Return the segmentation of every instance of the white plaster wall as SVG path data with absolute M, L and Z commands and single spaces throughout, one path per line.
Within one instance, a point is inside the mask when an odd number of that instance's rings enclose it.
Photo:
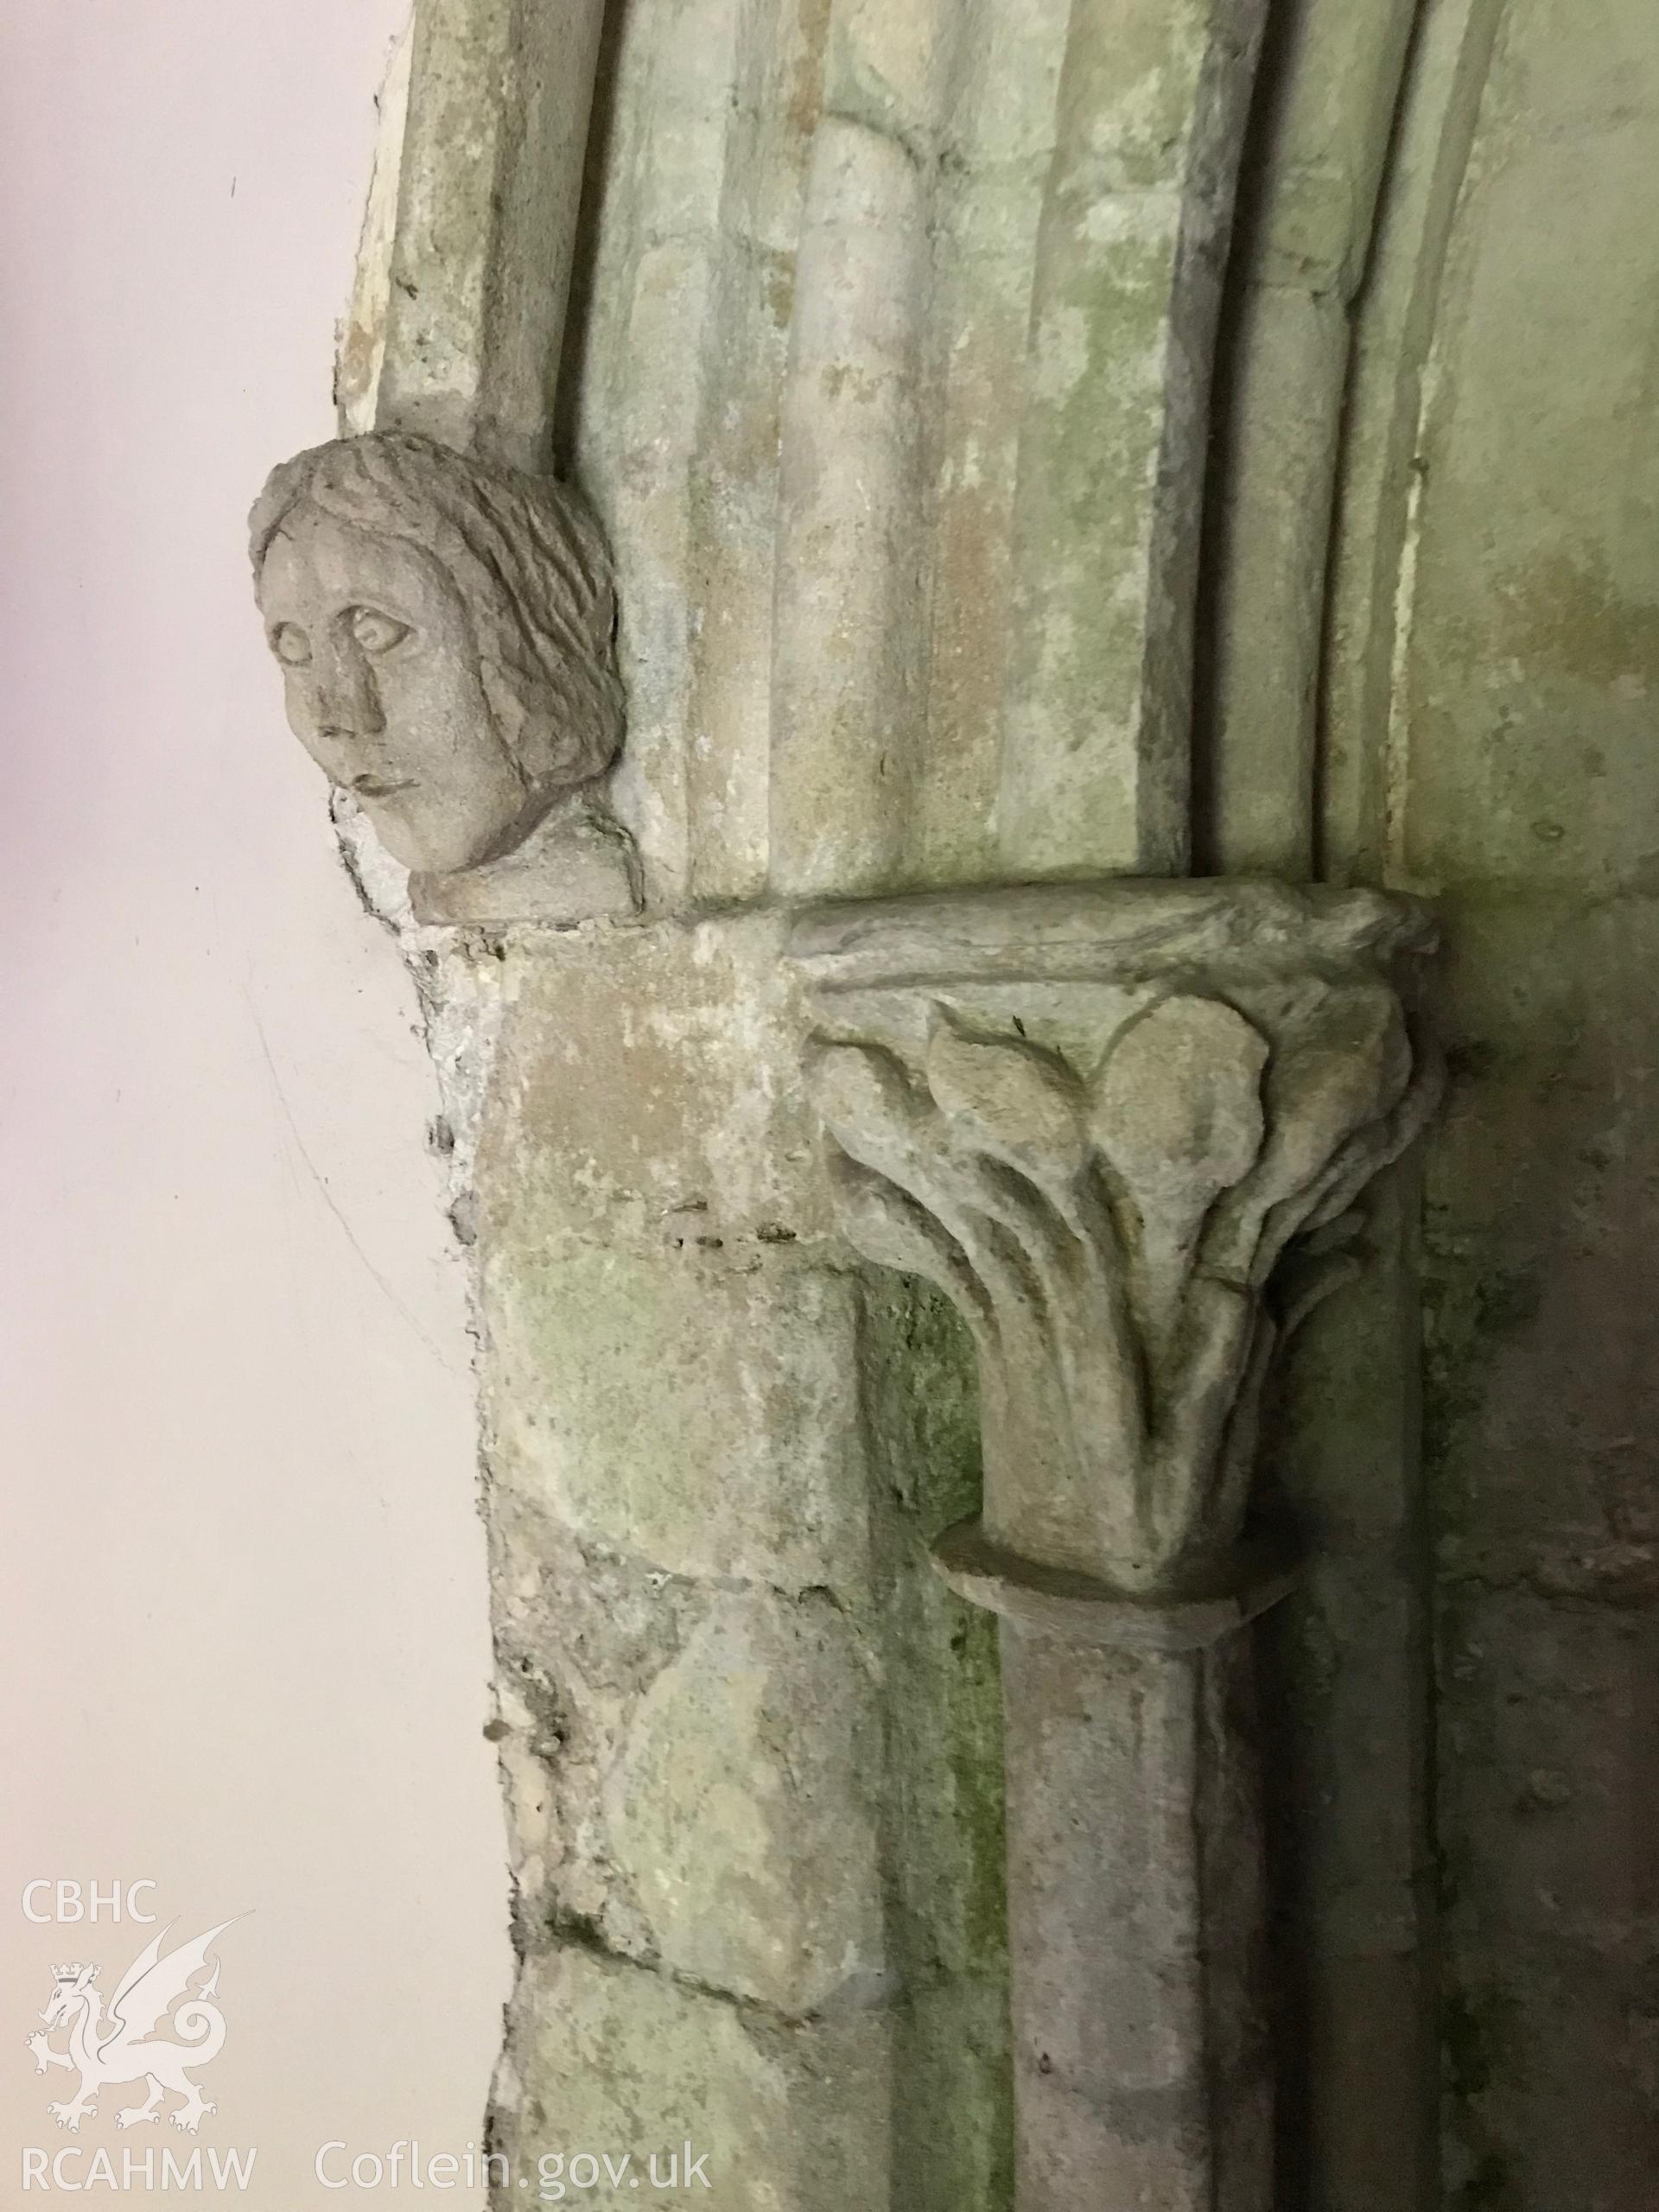
M 7 0 L 0 14 L 0 888 L 5 968 L 0 1047 L 0 1464 L 6 1536 L 0 1555 L 0 2201 L 22 2202 L 20 2148 L 62 2144 L 43 2107 L 70 2077 L 38 2078 L 22 2046 L 58 1958 L 98 1959 L 111 1984 L 149 1930 L 29 1925 L 20 1908 L 27 1878 L 149 1879 L 182 1935 L 247 1912 L 220 1943 L 228 2043 L 202 2082 L 219 2105 L 200 2140 L 258 2148 L 250 2205 L 289 2212 L 377 2196 L 321 2191 L 310 2162 L 327 2139 L 380 2151 L 400 2135 L 457 2152 L 475 2140 L 508 1974 L 499 1818 L 484 1706 L 488 1640 L 461 1284 L 423 1135 L 435 1103 L 410 991 L 390 942 L 359 911 L 334 855 L 321 783 L 286 732 L 247 587 L 242 516 L 270 461 L 329 434 L 332 327 L 346 297 L 373 132 L 372 97 L 404 0 Z M 185 2146 L 175 2131 L 117 2134 L 110 2092 L 82 2147 Z

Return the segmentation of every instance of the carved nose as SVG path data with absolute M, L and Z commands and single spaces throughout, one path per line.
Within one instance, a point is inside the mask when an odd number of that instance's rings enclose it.
M 314 692 L 313 713 L 317 728 L 326 736 L 347 739 L 379 736 L 386 727 L 375 687 L 365 666 L 345 657 L 336 665 L 319 670 Z
M 360 697 L 334 694 L 322 696 L 318 701 L 316 713 L 317 726 L 324 736 L 347 739 L 380 736 L 385 728 L 385 718 L 372 696 Z

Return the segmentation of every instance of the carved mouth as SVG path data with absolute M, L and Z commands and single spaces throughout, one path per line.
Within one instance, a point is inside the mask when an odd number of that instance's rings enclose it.
M 353 779 L 350 787 L 355 796 L 372 800 L 382 800 L 414 787 L 412 780 L 390 781 L 368 776 Z

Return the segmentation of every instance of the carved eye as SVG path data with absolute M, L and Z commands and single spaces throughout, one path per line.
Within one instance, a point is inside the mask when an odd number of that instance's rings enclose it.
M 384 613 L 370 608 L 358 608 L 352 613 L 351 623 L 353 636 L 366 652 L 378 655 L 388 652 L 410 635 L 409 626 Z
M 311 658 L 309 642 L 304 631 L 294 624 L 284 624 L 278 626 L 270 635 L 270 646 L 278 659 L 287 665 L 300 666 L 308 664 Z

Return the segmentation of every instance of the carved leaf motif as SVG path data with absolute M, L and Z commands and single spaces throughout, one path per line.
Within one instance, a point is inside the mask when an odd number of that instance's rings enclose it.
M 1312 1024 L 1276 1053 L 1266 1084 L 1273 1140 L 1264 1164 L 1264 1200 L 1274 1204 L 1313 1184 L 1354 1133 L 1393 1111 L 1411 1077 L 1412 1053 L 1398 1000 L 1380 982 L 1334 992 L 1322 1000 Z
M 1102 886 L 878 905 L 814 925 L 805 957 L 810 984 L 856 986 L 857 997 L 827 992 L 836 1021 L 868 1005 L 874 1042 L 821 1054 L 818 1096 L 836 1141 L 831 1172 L 847 1232 L 872 1259 L 928 1275 L 948 1289 L 973 1325 L 981 1361 L 988 1501 L 1046 1564 L 1077 1563 L 1139 1588 L 1175 1587 L 1186 1566 L 1225 1554 L 1245 1522 L 1262 1385 L 1275 1344 L 1356 1266 L 1349 1210 L 1372 1174 L 1411 1140 L 1437 1095 L 1435 1059 L 1387 980 L 1394 955 L 1424 949 L 1421 917 L 1368 894 L 1306 901 L 1262 886 L 1141 886 L 1122 894 Z M 1170 992 L 1111 1033 L 1103 1012 L 1155 971 Z M 1060 1052 L 1007 1034 L 1014 1005 L 1065 1033 Z M 1158 920 L 1158 970 L 1149 963 L 1148 915 Z M 1109 983 L 1102 993 L 1055 989 L 1073 981 Z M 1015 995 L 1028 952 L 1033 996 Z
M 975 1330 L 989 1325 L 990 1303 L 965 1256 L 942 1226 L 908 1195 L 877 1174 L 842 1154 L 835 1158 L 830 1169 L 841 1226 L 855 1249 L 876 1263 L 925 1277 L 946 1291 Z
M 1080 1101 L 1075 1080 L 1059 1064 L 1033 1048 L 1009 1040 L 969 1038 L 943 1020 L 933 1031 L 927 1047 L 925 1070 L 931 1093 L 944 1115 L 991 1149 L 1033 1157 L 1062 1172 L 1082 1164 L 1083 1133 Z
M 1199 1208 L 1247 1173 L 1262 1147 L 1264 1123 L 1259 1085 L 1269 1048 L 1249 1022 L 1222 1001 L 1173 995 L 1162 1001 L 1121 1034 L 1095 1084 L 1090 1116 L 1091 1133 L 1105 1158 L 1136 1192 L 1185 1188 Z
M 1272 1275 L 1279 1342 L 1287 1342 L 1311 1313 L 1325 1298 L 1363 1271 L 1355 1246 L 1363 1229 L 1363 1214 L 1351 1209 L 1292 1242 Z
M 807 1074 L 813 1100 L 826 1127 L 855 1157 L 866 1157 L 870 1151 L 908 1147 L 915 1118 L 915 1105 L 904 1074 L 895 1061 L 885 1052 L 856 1045 L 820 1043 L 808 1058 Z

